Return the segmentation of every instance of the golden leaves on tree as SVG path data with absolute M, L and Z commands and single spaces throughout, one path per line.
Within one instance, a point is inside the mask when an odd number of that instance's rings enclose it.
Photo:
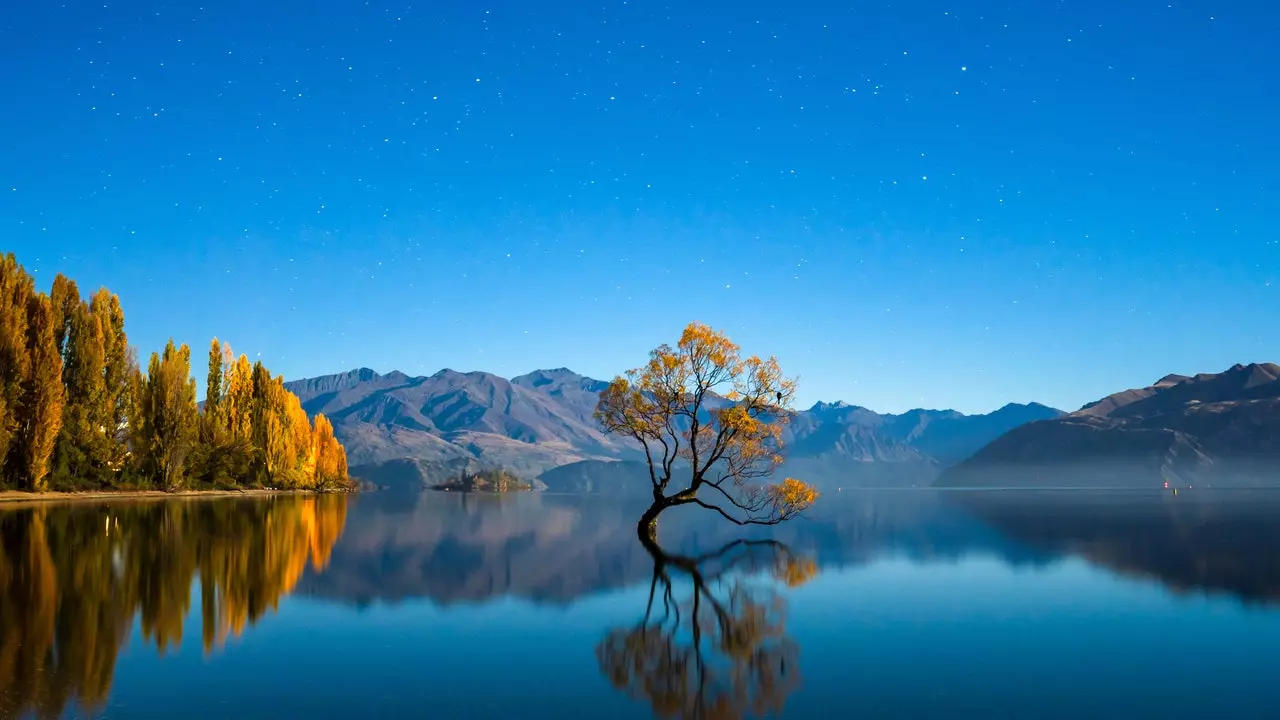
M 67 490 L 154 487 L 169 489 L 206 486 L 272 486 L 305 489 L 348 489 L 346 455 L 327 420 L 311 423 L 296 396 L 283 387 L 283 381 L 215 339 L 210 349 L 205 413 L 198 412 L 189 347 L 170 341 L 161 353 L 152 353 L 144 373 L 129 347 L 119 298 L 102 287 L 86 301 L 73 281 L 58 274 L 48 295 L 36 292 L 32 278 L 11 254 L 0 257 L 0 489 L 44 490 L 51 486 Z
M 33 280 L 11 254 L 0 259 L 0 482 L 28 490 L 41 490 L 46 487 L 53 447 L 59 428 L 64 399 L 62 380 L 62 359 L 58 351 L 59 324 L 56 311 L 49 297 L 35 292 Z
M 223 482 L 241 483 L 250 480 L 259 484 L 288 489 L 344 490 L 348 484 L 346 451 L 335 437 L 332 425 L 323 415 L 317 415 L 313 425 L 297 396 L 285 388 L 283 377 L 271 375 L 261 363 L 251 364 L 245 354 L 230 362 L 230 346 L 215 339 L 211 344 L 209 356 L 209 389 L 203 419 L 207 448 L 198 472 L 211 484 Z
M 722 333 L 697 322 L 686 327 L 675 347 L 664 344 L 653 350 L 646 365 L 613 380 L 601 394 L 594 416 L 607 431 L 627 436 L 639 443 L 646 454 L 655 500 L 644 520 L 655 533 L 657 515 L 668 507 L 692 503 L 717 512 L 738 524 L 774 524 L 798 515 L 817 499 L 817 491 L 792 477 L 777 486 L 766 481 L 783 461 L 782 428 L 791 415 L 797 382 L 784 376 L 776 358 L 742 357 L 740 348 Z

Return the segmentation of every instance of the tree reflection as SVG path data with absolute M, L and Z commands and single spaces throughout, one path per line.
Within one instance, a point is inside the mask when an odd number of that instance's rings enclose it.
M 205 653 L 210 653 L 272 610 L 292 591 L 309 565 L 322 570 L 345 523 L 347 504 L 347 496 L 279 497 L 262 500 L 206 500 L 29 507 L 0 513 L 0 718 L 29 714 L 52 718 L 63 714 L 73 701 L 90 714 L 106 705 L 117 658 L 137 617 L 143 638 L 163 653 L 180 645 L 194 582 L 199 584 Z
M 818 573 L 814 559 L 797 556 L 779 542 L 738 540 L 704 556 L 669 555 L 652 543 L 642 543 L 653 557 L 654 569 L 644 616 L 634 627 L 610 629 L 596 648 L 601 670 L 614 686 L 635 699 L 648 701 L 657 716 L 665 718 L 736 718 L 780 713 L 787 697 L 799 687 L 798 645 L 785 633 L 786 600 L 778 591 L 779 584 L 795 588 Z

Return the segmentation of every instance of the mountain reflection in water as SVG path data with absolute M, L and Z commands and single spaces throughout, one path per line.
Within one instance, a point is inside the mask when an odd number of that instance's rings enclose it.
M 830 496 L 805 518 L 771 528 L 741 528 L 696 511 L 664 515 L 661 543 L 671 551 L 703 552 L 738 539 L 776 539 L 827 568 L 860 566 L 886 556 L 903 556 L 918 562 L 953 562 L 970 555 L 993 555 L 1012 566 L 1045 565 L 1074 555 L 1113 572 L 1153 578 L 1176 591 L 1225 592 L 1252 603 L 1280 601 L 1280 555 L 1272 551 L 1280 534 L 1280 492 L 1244 490 L 1168 493 L 1124 491 L 863 491 Z M 439 603 L 474 602 L 507 595 L 562 605 L 589 594 L 642 582 L 651 575 L 651 559 L 634 537 L 635 507 L 617 499 L 566 495 L 470 496 L 429 492 L 407 502 L 372 495 L 361 499 L 327 573 L 307 576 L 301 588 L 309 594 L 361 604 L 423 597 Z
M 1261 684 L 1272 669 L 1249 648 L 1280 632 L 1272 607 L 1280 598 L 1280 555 L 1275 554 L 1280 494 L 1261 491 L 1132 492 L 918 491 L 851 491 L 825 497 L 809 517 L 772 528 L 740 528 L 700 512 L 669 513 L 660 529 L 661 550 L 642 546 L 635 534 L 636 506 L 620 498 L 529 493 L 485 497 L 448 493 L 48 504 L 0 508 L 0 718 L 90 714 L 219 717 L 430 713 L 432 717 L 505 717 L 526 706 L 533 717 L 562 717 L 576 693 L 612 717 L 817 716 L 847 694 L 873 716 L 943 716 L 963 708 L 997 714 L 1037 709 L 1001 701 L 997 678 L 1018 678 L 1032 698 L 1055 698 L 1042 716 L 1067 717 L 1143 697 L 1151 673 L 1183 673 L 1212 695 Z M 1087 653 L 1113 675 L 1112 695 L 1074 693 L 1064 679 Z M 199 619 L 205 664 L 183 668 L 174 653 L 183 644 L 184 624 Z M 321 694 L 292 692 L 289 683 L 331 666 L 350 677 Z M 1163 664 L 1175 626 L 1201 644 L 1174 666 Z M 256 651 L 221 663 L 223 643 L 240 635 L 266 638 Z M 1205 615 L 1193 605 L 1160 606 L 1169 594 L 1204 596 L 1217 604 Z M 475 695 L 507 661 L 521 668 L 481 699 Z M 1258 708 L 1264 700 L 1245 692 L 1229 695 L 1242 713 Z M 1233 602 L 1263 612 L 1223 614 Z M 121 655 L 131 637 L 144 651 Z M 222 705 L 197 708 L 196 696 Z M 1019 645 L 1029 631 L 1040 645 Z
M 1280 535 L 1280 492 L 1263 490 L 1214 490 L 1174 494 L 1167 492 L 1089 492 L 1063 491 L 1004 491 L 947 493 L 947 497 L 987 524 L 1028 547 L 1056 556 L 1077 556 L 1116 573 L 1154 579 L 1174 593 L 1226 593 L 1246 603 L 1271 605 L 1280 600 L 1280 554 L 1275 551 Z

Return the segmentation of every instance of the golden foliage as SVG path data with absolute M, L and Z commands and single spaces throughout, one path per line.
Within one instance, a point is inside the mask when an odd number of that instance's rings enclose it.
M 5 467 L 18 422 L 16 414 L 30 366 L 30 353 L 28 347 L 27 318 L 28 299 L 34 292 L 33 280 L 12 254 L 0 255 L 0 465 Z
M 226 376 L 223 384 L 224 394 L 221 406 L 225 417 L 224 424 L 233 439 L 251 440 L 253 432 L 252 423 L 253 397 L 253 371 L 247 355 L 241 354 L 238 359 L 226 366 Z
M 318 489 L 326 489 L 347 483 L 347 466 L 345 450 L 334 435 L 332 425 L 326 416 L 318 413 L 315 418 L 313 436 L 311 443 L 311 452 L 306 467 L 314 467 L 313 486 Z
M 49 298 L 53 319 L 54 348 L 62 363 L 61 381 L 64 386 L 64 400 L 55 447 L 52 474 L 53 482 L 61 486 L 92 488 L 111 487 L 123 469 L 127 453 L 127 445 L 123 436 L 130 404 L 129 377 L 134 360 L 123 327 L 124 319 L 118 298 L 102 287 L 87 302 L 81 298 L 75 283 L 61 275 L 55 278 Z
M 190 349 L 184 344 L 177 347 L 171 339 L 162 353 L 152 353 L 147 373 L 139 392 L 136 422 L 135 450 L 143 464 L 145 471 L 166 489 L 177 489 L 185 482 L 188 458 L 197 440 L 197 413 L 195 395 L 195 382 L 190 373 Z
M 198 413 L 188 347 L 170 341 L 162 353 L 153 353 L 145 372 L 141 371 L 128 344 L 120 299 L 103 287 L 85 301 L 74 282 L 58 274 L 48 295 L 35 292 L 33 279 L 11 254 L 0 256 L 0 487 L 79 489 L 150 485 L 172 490 L 192 483 L 256 485 L 267 484 L 287 488 L 350 489 L 346 456 L 327 419 L 313 427 L 297 397 L 259 363 L 252 366 L 246 355 L 234 356 L 229 345 L 215 339 L 210 345 L 207 406 L 203 417 Z
M 216 336 L 211 341 L 208 359 L 208 368 L 206 378 L 206 395 L 201 427 L 203 439 L 206 443 L 212 442 L 222 431 L 223 412 L 221 406 L 223 394 L 222 386 L 225 374 L 224 355 L 224 348 Z
M 129 408 L 128 377 L 135 362 L 124 328 L 124 317 L 119 297 L 101 287 L 91 299 L 89 305 L 91 314 L 98 319 L 101 328 L 103 352 L 103 392 L 94 413 L 99 422 L 98 426 L 101 461 L 112 471 L 118 471 L 123 463 L 126 453 L 122 431 L 126 427 Z
M 28 300 L 28 348 L 30 355 L 29 374 L 16 412 L 17 426 L 16 438 L 18 454 L 15 468 L 22 486 L 30 490 L 45 490 L 49 462 L 60 427 L 59 419 L 62 415 L 64 391 L 61 379 L 62 361 L 57 353 L 54 314 L 49 298 L 44 295 L 31 295 Z
M 42 490 L 46 487 L 51 455 L 60 429 L 64 398 L 62 379 L 63 364 L 58 345 L 59 318 L 49 296 L 35 292 L 33 280 L 11 254 L 0 259 L 0 471 L 0 484 L 8 483 L 27 490 Z
M 816 501 L 817 491 L 794 478 L 776 486 L 764 482 L 783 461 L 782 428 L 789 419 L 797 381 L 785 377 L 776 358 L 742 357 L 740 347 L 719 331 L 695 322 L 686 327 L 675 347 L 664 344 L 653 350 L 646 365 L 613 380 L 601 394 L 594 416 L 607 431 L 634 438 L 645 451 L 654 490 L 653 518 L 666 507 L 691 503 L 712 509 L 739 524 L 773 524 L 794 517 Z M 676 474 L 688 473 L 688 481 L 670 485 Z

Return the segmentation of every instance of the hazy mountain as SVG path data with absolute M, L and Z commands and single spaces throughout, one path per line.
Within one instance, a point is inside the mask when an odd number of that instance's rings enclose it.
M 944 465 L 954 464 L 972 455 L 992 440 L 1017 427 L 1033 422 L 1063 416 L 1062 411 L 1035 402 L 1027 404 L 1008 404 L 989 414 L 977 415 L 965 415 L 951 411 L 914 410 L 897 417 L 886 430 Z
M 651 494 L 652 484 L 647 461 L 617 461 L 585 460 L 549 469 L 537 478 L 552 492 Z
M 1220 485 L 1280 485 L 1280 366 L 1273 364 L 1236 365 L 1218 374 L 1170 375 L 1148 387 L 1116 393 L 1059 418 L 1016 427 L 943 476 L 938 483 L 947 485 L 1012 486 L 1146 486 L 1167 481 L 1191 484 L 1198 482 Z
M 913 409 L 899 415 L 880 414 L 865 408 L 844 403 L 819 403 L 799 414 L 787 428 L 792 449 L 797 457 L 812 457 L 831 452 L 857 460 L 883 462 L 909 462 L 932 461 L 946 466 L 967 457 L 995 438 L 1022 424 L 1061 416 L 1063 412 L 1040 404 L 1009 404 L 989 414 L 965 415 L 954 410 Z
M 603 433 L 592 417 L 599 394 L 608 384 L 564 369 L 539 370 L 508 380 L 488 373 L 442 370 L 430 376 L 412 377 L 396 371 L 385 375 L 366 369 L 287 383 L 309 413 L 325 412 L 346 447 L 354 474 L 382 486 L 405 487 L 442 481 L 439 475 L 466 466 L 504 466 L 532 479 L 554 468 L 589 461 L 638 460 L 642 457 L 638 443 Z M 1007 406 L 991 414 L 967 416 L 953 410 L 914 410 L 898 415 L 883 415 L 857 405 L 823 402 L 796 414 L 785 430 L 789 470 L 824 485 L 928 484 L 939 468 L 963 458 L 1018 424 L 1061 415 L 1060 411 L 1037 404 Z M 603 489 L 596 479 L 604 468 L 613 480 L 631 475 L 589 462 L 550 476 L 546 481 L 551 488 Z M 417 461 L 378 468 L 382 464 L 407 458 Z

